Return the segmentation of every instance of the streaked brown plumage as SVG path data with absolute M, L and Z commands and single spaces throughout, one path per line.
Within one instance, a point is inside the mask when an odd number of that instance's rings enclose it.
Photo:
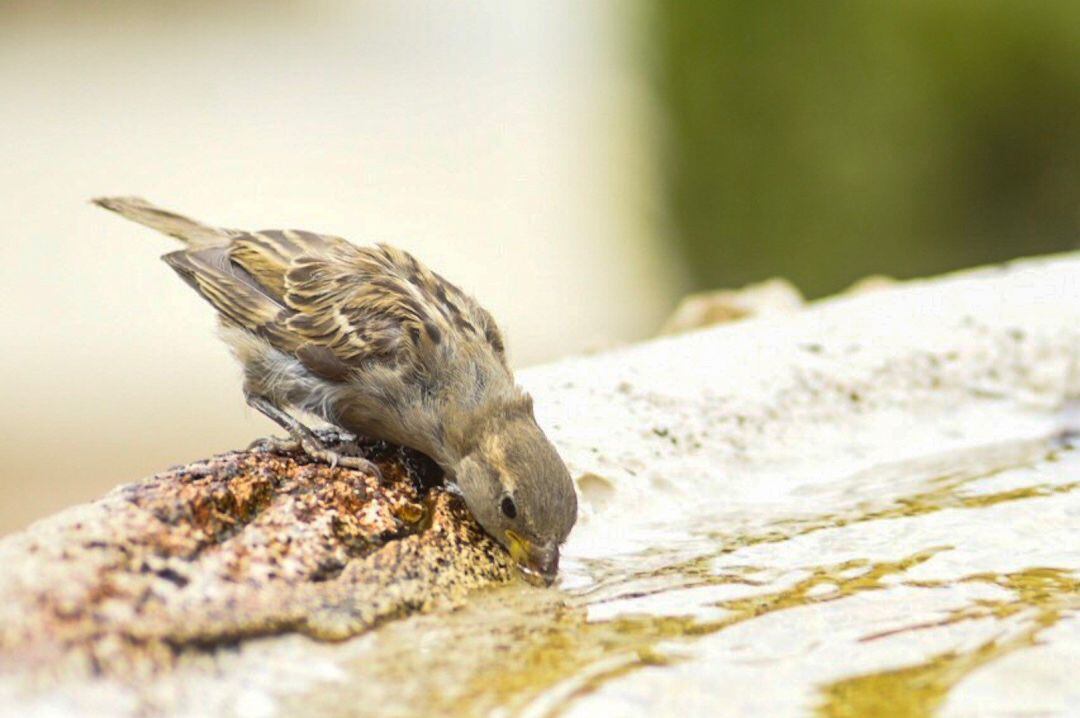
M 338 237 L 297 230 L 238 231 L 209 227 L 136 198 L 100 198 L 94 203 L 181 240 L 187 247 L 162 258 L 219 311 L 223 336 L 245 369 L 244 392 L 250 404 L 281 425 L 313 456 L 334 463 L 371 470 L 366 459 L 331 452 L 293 414 L 307 411 L 349 432 L 412 447 L 435 459 L 458 486 L 472 512 L 489 533 L 506 546 L 526 572 L 550 582 L 557 571 L 558 549 L 576 521 L 576 496 L 565 465 L 534 420 L 531 399 L 516 386 L 506 360 L 502 337 L 491 315 L 474 300 L 404 251 L 388 246 L 358 247 Z

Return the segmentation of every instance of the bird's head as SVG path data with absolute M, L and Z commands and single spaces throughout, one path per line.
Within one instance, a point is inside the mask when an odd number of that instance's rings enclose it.
M 554 447 L 533 419 L 530 411 L 512 414 L 489 424 L 476 441 L 471 452 L 462 459 L 454 472 L 456 481 L 471 512 L 485 530 L 505 547 L 531 583 L 552 584 L 558 570 L 559 548 L 574 525 L 577 515 L 577 498 L 568 470 Z

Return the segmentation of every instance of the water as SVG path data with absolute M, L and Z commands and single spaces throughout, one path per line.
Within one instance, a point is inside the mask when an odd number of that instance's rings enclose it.
M 662 524 L 630 523 L 598 513 L 568 548 L 559 590 L 534 589 L 522 583 L 483 593 L 455 614 L 422 616 L 391 623 L 355 643 L 355 659 L 330 690 L 311 690 L 291 707 L 298 712 L 318 709 L 330 714 L 555 716 L 599 714 L 740 713 L 777 715 L 815 711 L 822 715 L 925 715 L 948 710 L 949 693 L 980 670 L 1025 652 L 1059 645 L 1054 632 L 1076 628 L 1065 619 L 1080 610 L 1080 560 L 1074 529 L 1080 513 L 1080 453 L 1061 438 L 999 444 L 869 468 L 839 481 L 798 485 L 780 497 L 735 500 L 718 512 L 703 501 L 699 511 Z

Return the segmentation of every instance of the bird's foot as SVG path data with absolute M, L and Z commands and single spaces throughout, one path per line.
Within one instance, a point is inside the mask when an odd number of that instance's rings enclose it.
M 309 457 L 327 463 L 333 468 L 340 467 L 365 471 L 373 475 L 381 482 L 383 477 L 380 469 L 375 463 L 361 456 L 346 454 L 328 448 L 321 444 L 314 441 L 302 441 L 301 444 L 304 451 Z
M 333 468 L 340 467 L 365 471 L 375 476 L 378 480 L 382 481 L 382 474 L 377 464 L 359 455 L 360 448 L 355 441 L 342 442 L 338 448 L 346 448 L 345 452 L 328 448 L 315 434 L 298 438 L 267 437 L 253 441 L 247 450 L 279 454 L 293 453 L 301 451 L 311 458 L 328 464 Z
M 352 434 L 346 440 L 344 432 L 333 430 L 325 431 L 326 437 L 321 437 L 265 396 L 245 391 L 248 403 L 287 431 L 291 438 L 286 440 L 273 437 L 257 441 L 248 450 L 263 450 L 277 453 L 294 452 L 301 449 L 312 458 L 328 463 L 333 468 L 338 466 L 366 471 L 382 481 L 381 471 L 373 462 L 361 456 L 351 455 L 344 455 L 327 447 L 329 441 L 338 446 L 352 446 L 359 454 L 359 449 Z

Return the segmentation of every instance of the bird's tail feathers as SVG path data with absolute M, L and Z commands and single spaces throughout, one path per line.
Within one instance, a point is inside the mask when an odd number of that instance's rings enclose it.
M 90 200 L 95 204 L 118 214 L 130 220 L 151 228 L 180 240 L 193 249 L 219 245 L 230 239 L 230 231 L 205 225 L 182 215 L 163 209 L 141 198 L 135 197 L 101 197 Z

